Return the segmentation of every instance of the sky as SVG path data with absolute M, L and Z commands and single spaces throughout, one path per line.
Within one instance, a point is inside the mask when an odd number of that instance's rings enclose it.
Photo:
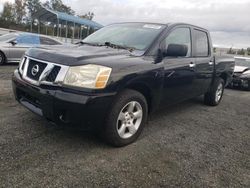
M 95 13 L 94 21 L 95 21 L 103 25 L 119 22 L 135 21 L 154 22 L 159 23 L 180 22 L 189 23 L 203 27 L 210 30 L 214 45 L 224 47 L 228 47 L 243 48 L 250 47 L 250 0 L 87 0 L 63 0 L 64 3 L 70 6 L 75 10 L 77 14 L 83 14 L 90 11 Z M 0 0 L 0 12 L 4 2 L 14 0 Z

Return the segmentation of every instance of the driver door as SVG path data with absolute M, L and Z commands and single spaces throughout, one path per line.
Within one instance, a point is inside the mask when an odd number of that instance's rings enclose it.
M 163 45 L 166 51 L 169 45 L 169 44 L 173 44 L 186 45 L 188 49 L 185 57 L 170 57 L 166 56 L 163 60 L 164 66 L 164 82 L 163 89 L 162 104 L 169 105 L 176 103 L 194 96 L 194 80 L 196 79 L 195 68 L 195 58 L 192 57 L 192 51 L 191 28 L 187 27 L 177 27 L 172 30 L 166 37 L 163 43 Z
M 39 45 L 40 41 L 39 37 L 35 35 L 21 34 L 23 35 L 19 35 L 14 42 L 15 42 L 15 44 L 11 46 L 9 50 L 9 54 L 11 58 L 14 61 L 19 61 L 20 59 L 25 53 L 29 48 L 34 47 L 38 45 Z

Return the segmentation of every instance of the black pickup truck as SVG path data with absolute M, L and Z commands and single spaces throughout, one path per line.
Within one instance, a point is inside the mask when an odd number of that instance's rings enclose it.
M 105 27 L 94 33 L 73 47 L 37 48 L 32 48 L 26 52 L 13 76 L 13 89 L 16 99 L 24 106 L 34 112 L 59 125 L 84 129 L 94 128 L 111 144 L 115 146 L 124 146 L 136 140 L 140 134 L 147 120 L 148 114 L 153 112 L 160 107 L 167 106 L 204 94 L 204 103 L 215 107 L 222 99 L 224 88 L 231 80 L 234 67 L 234 59 L 226 58 L 217 58 L 213 55 L 211 39 L 208 30 L 192 25 L 179 23 L 173 24 L 131 23 L 120 23 Z

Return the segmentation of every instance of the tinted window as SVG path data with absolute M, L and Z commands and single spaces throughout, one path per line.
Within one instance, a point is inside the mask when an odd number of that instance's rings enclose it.
M 17 42 L 17 44 L 24 44 L 35 45 L 39 45 L 40 43 L 39 36 L 35 35 L 30 35 L 26 34 L 28 35 L 24 34 L 26 35 L 19 35 L 16 40 Z
M 186 57 L 190 57 L 191 55 L 191 33 L 189 28 L 178 28 L 176 29 L 169 34 L 165 40 L 165 45 L 167 50 L 168 45 L 171 44 L 175 44 L 186 45 L 188 47 L 188 51 L 186 55 Z
M 194 30 L 195 42 L 194 47 L 195 45 L 195 56 L 200 57 L 205 57 L 209 55 L 209 51 L 208 38 L 207 33 L 202 31 L 196 30 Z
M 42 45 L 60 45 L 60 43 L 52 39 L 45 37 L 40 37 L 40 41 Z

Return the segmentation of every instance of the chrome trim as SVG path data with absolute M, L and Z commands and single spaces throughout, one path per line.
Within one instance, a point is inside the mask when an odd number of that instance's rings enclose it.
M 189 67 L 192 68 L 196 67 L 196 64 L 195 63 L 191 63 L 190 62 Z
M 22 72 L 21 68 L 19 68 L 19 72 L 20 72 L 23 79 L 28 82 L 32 84 L 37 86 L 42 85 L 48 85 L 57 86 L 61 86 L 66 75 L 68 71 L 69 67 L 69 66 L 62 65 L 46 61 L 41 60 L 34 58 L 26 56 L 25 56 L 22 61 L 22 65 L 23 65 L 24 62 L 24 70 Z M 32 79 L 27 76 L 27 73 L 30 59 L 31 60 L 32 60 L 46 64 L 46 66 L 42 73 L 41 74 L 38 81 Z M 48 76 L 55 66 L 57 66 L 61 67 L 61 68 L 54 82 L 50 82 L 46 81 L 47 76 Z M 23 62 L 25 57 L 27 61 Z
M 215 63 L 211 61 L 207 64 L 212 65 Z
M 23 65 L 26 61 L 25 57 L 23 57 L 19 62 L 19 67 L 18 68 L 20 73 L 23 74 L 22 65 L 23 67 Z

